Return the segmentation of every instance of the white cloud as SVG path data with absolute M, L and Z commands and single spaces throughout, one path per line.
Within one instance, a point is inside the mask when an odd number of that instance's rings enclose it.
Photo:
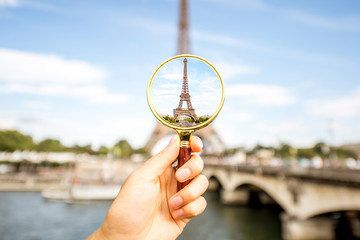
M 89 85 L 69 87 L 69 86 L 50 84 L 43 85 L 17 84 L 8 84 L 1 87 L 0 92 L 9 93 L 21 93 L 38 95 L 51 96 L 76 97 L 84 99 L 94 103 L 113 104 L 121 104 L 127 102 L 130 98 L 130 94 L 117 94 L 109 93 L 105 87 L 101 85 Z
M 327 117 L 352 117 L 360 115 L 360 88 L 358 88 L 353 95 L 344 97 L 329 99 L 321 99 L 308 101 L 305 105 L 309 113 L 316 116 Z
M 130 98 L 130 94 L 122 94 L 110 93 L 105 85 L 105 80 L 108 75 L 106 71 L 87 62 L 78 60 L 69 60 L 57 55 L 50 55 L 26 52 L 4 49 L 0 49 L 0 84 L 2 81 L 0 92 L 5 93 L 18 93 L 48 96 L 77 97 L 96 103 L 113 104 L 120 104 L 126 102 Z
M 296 20 L 310 25 L 322 28 L 335 30 L 348 31 L 359 31 L 360 29 L 360 19 L 357 17 L 350 16 L 346 16 L 335 18 L 336 17 L 331 18 L 328 18 L 307 13 L 300 11 L 289 11 L 288 10 L 287 15 Z
M 231 63 L 223 61 L 219 61 L 214 63 L 214 65 L 219 72 L 221 76 L 224 80 L 230 79 L 238 76 L 252 74 L 256 74 L 260 72 L 260 68 L 240 63 Z
M 0 0 L 0 8 L 3 7 L 13 7 L 11 8 L 19 7 L 28 8 L 38 10 L 53 11 L 57 11 L 57 9 L 53 6 L 48 3 L 39 1 L 37 0 Z
M 296 99 L 289 89 L 281 86 L 260 84 L 237 84 L 231 85 L 226 86 L 226 96 L 239 97 L 243 98 L 245 102 L 265 106 L 276 106 L 289 105 L 293 103 Z
M 120 139 L 127 139 L 133 147 L 142 147 L 150 135 L 156 120 L 149 112 L 143 113 L 137 116 L 131 115 L 124 116 L 119 113 L 92 115 L 87 114 L 74 116 L 50 114 L 48 112 L 26 113 L 17 113 L 0 110 L 0 130 L 17 130 L 33 137 L 35 141 L 40 141 L 46 138 L 53 138 L 61 140 L 62 143 L 69 146 L 76 144 L 82 145 L 91 143 L 95 148 L 101 145 L 112 146 Z
M 268 133 L 277 137 L 286 136 L 290 136 L 299 131 L 305 131 L 303 130 L 307 128 L 303 119 L 299 118 L 300 119 L 294 119 L 280 120 L 276 123 L 278 124 L 273 124 L 269 125 L 269 124 L 260 123 L 256 126 L 264 132 Z
M 39 83 L 57 83 L 73 85 L 80 83 L 88 83 L 99 82 L 103 80 L 107 77 L 107 73 L 102 69 L 84 61 L 64 59 L 65 58 L 55 55 L 34 53 L 5 49 L 0 49 L 0 65 L 2 66 L 0 69 L 0 82 L 16 82 Z
M 236 112 L 231 115 L 232 116 L 230 117 L 238 122 L 245 122 L 249 121 L 253 119 L 253 115 L 249 113 L 245 112 Z
M 16 0 L 0 0 L 0 7 L 17 7 L 19 4 L 20 3 Z
M 32 109 L 45 109 L 47 110 L 51 108 L 51 104 L 48 102 L 32 100 L 27 100 L 29 101 L 25 101 L 23 104 L 24 107 Z
M 11 130 L 15 129 L 16 125 L 14 121 L 7 119 L 2 119 L 4 118 L 0 119 L 0 130 Z

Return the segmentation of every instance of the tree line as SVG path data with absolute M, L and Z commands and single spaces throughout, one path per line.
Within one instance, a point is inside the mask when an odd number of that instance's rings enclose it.
M 22 133 L 16 130 L 11 130 L 1 131 L 0 129 L 0 151 L 9 152 L 13 152 L 18 150 L 22 151 L 29 150 L 27 151 L 48 152 L 71 152 L 79 154 L 83 153 L 87 153 L 93 155 L 106 155 L 111 154 L 113 157 L 126 158 L 130 157 L 132 154 L 137 153 L 146 154 L 144 148 L 135 149 L 127 142 L 129 141 L 123 139 L 119 141 L 111 147 L 101 146 L 96 150 L 90 145 L 80 145 L 66 146 L 62 144 L 60 140 L 48 138 L 43 140 L 39 142 L 35 142 L 31 136 Z
M 307 148 L 296 148 L 286 143 L 280 143 L 278 147 L 268 146 L 264 146 L 259 144 L 255 146 L 249 150 L 245 150 L 240 147 L 228 149 L 224 155 L 230 155 L 234 153 L 239 150 L 245 151 L 247 155 L 255 155 L 260 150 L 269 150 L 273 152 L 274 156 L 285 160 L 288 159 L 292 159 L 296 158 L 299 159 L 304 158 L 309 159 L 313 158 L 317 156 L 323 159 L 329 159 L 336 158 L 342 160 L 349 158 L 358 159 L 359 156 L 354 152 L 348 149 L 342 147 L 332 146 L 328 145 L 323 142 L 317 142 L 314 146 Z
M 190 122 L 190 123 L 194 122 L 197 123 L 201 123 L 206 121 L 210 118 L 207 116 L 202 116 L 200 117 L 196 120 L 194 121 L 193 119 L 189 117 L 184 119 L 184 121 Z M 172 123 L 179 122 L 179 120 L 178 118 L 175 122 L 174 117 L 167 115 L 161 117 L 167 122 Z
M 17 150 L 24 151 L 24 150 L 42 152 L 71 152 L 80 154 L 83 153 L 87 153 L 93 155 L 101 155 L 105 156 L 109 154 L 116 158 L 127 158 L 136 153 L 147 154 L 146 150 L 143 148 L 135 149 L 127 142 L 129 141 L 123 139 L 118 141 L 117 143 L 110 147 L 102 146 L 95 150 L 91 145 L 80 145 L 66 146 L 56 139 L 45 139 L 39 142 L 35 142 L 31 136 L 25 135 L 15 130 L 3 131 L 0 130 L 0 151 L 13 152 Z M 247 155 L 255 155 L 257 151 L 264 149 L 267 150 L 271 150 L 274 154 L 274 156 L 282 159 L 303 158 L 309 159 L 319 155 L 323 159 L 329 159 L 335 157 L 338 159 L 352 158 L 357 159 L 358 157 L 356 153 L 343 147 L 330 146 L 322 142 L 320 142 L 309 148 L 296 148 L 286 143 L 280 143 L 277 147 L 258 145 L 249 150 L 245 150 L 240 147 L 227 149 L 224 154 L 229 156 L 239 150 L 245 151 Z

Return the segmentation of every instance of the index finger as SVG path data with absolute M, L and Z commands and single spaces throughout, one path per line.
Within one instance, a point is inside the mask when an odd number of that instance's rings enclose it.
M 202 140 L 197 136 L 192 136 L 191 139 L 190 143 L 191 145 L 191 151 L 194 152 L 200 153 L 202 151 L 203 145 Z
M 142 167 L 138 170 L 141 170 L 153 176 L 159 176 L 176 160 L 179 153 L 179 144 L 180 140 L 178 136 L 179 135 L 174 135 L 172 139 L 170 141 L 167 147 L 166 147 L 160 152 L 144 163 Z

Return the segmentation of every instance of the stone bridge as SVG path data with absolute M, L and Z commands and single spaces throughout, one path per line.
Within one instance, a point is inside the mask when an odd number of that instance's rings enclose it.
M 284 239 L 335 239 L 334 222 L 330 217 L 330 213 L 343 212 L 347 212 L 348 220 L 353 236 L 360 237 L 360 219 L 358 213 L 360 210 L 360 172 L 355 170 L 334 169 L 281 168 L 223 165 L 216 165 L 206 164 L 204 171 L 209 180 L 209 190 L 219 190 L 221 201 L 225 204 L 240 204 L 244 205 L 249 203 L 254 192 L 262 204 L 278 204 L 283 210 L 281 217 Z

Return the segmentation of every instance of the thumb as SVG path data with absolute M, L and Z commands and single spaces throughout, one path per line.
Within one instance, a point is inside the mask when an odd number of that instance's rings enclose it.
M 179 152 L 179 148 L 180 140 L 178 135 L 177 134 L 172 137 L 172 138 L 167 146 L 160 152 L 150 159 L 143 165 L 142 170 L 152 175 L 159 176 L 177 159 Z

